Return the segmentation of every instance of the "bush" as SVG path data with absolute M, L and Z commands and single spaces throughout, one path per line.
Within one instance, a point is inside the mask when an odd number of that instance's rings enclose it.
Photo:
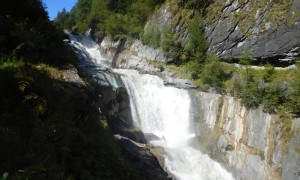
M 252 56 L 250 52 L 248 50 L 244 50 L 242 57 L 240 59 L 239 63 L 242 65 L 248 66 L 251 65 L 252 60 Z
M 87 86 L 79 86 L 73 83 L 66 82 L 51 78 L 48 73 L 32 65 L 15 60 L 6 60 L 6 62 L 0 64 L 0 83 L 5 85 L 0 87 L 0 163 L 0 175 L 8 171 L 10 179 L 49 179 L 68 179 L 70 176 L 77 180 L 86 175 L 91 179 L 141 179 L 135 177 L 134 166 L 128 163 L 122 153 L 118 145 L 113 138 L 109 129 L 105 128 L 100 125 L 100 115 L 96 104 L 93 90 Z
M 142 36 L 142 42 L 145 44 L 150 46 L 154 48 L 159 48 L 160 46 L 160 40 L 161 36 L 160 31 L 154 28 L 149 29 L 151 30 L 146 30 Z
M 81 34 L 85 32 L 88 28 L 92 28 L 95 32 L 99 31 L 103 34 L 107 35 L 116 40 L 117 39 L 124 36 L 130 36 L 134 38 L 143 38 L 141 37 L 145 24 L 150 16 L 154 11 L 156 6 L 162 4 L 165 0 L 134 0 L 128 1 L 120 0 L 116 1 L 110 0 L 79 0 L 76 5 L 72 8 L 70 12 L 63 11 L 58 13 L 57 17 L 54 21 L 57 26 L 69 29 L 70 31 Z
M 299 61 L 300 59 L 298 59 L 297 66 L 296 74 L 293 82 L 292 85 L 291 101 L 292 103 L 291 102 L 291 107 L 292 111 L 298 115 L 300 115 L 300 63 Z
M 195 16 L 191 22 L 190 23 L 188 28 L 189 36 L 188 44 L 185 50 L 187 51 L 190 58 L 190 60 L 202 61 L 203 63 L 208 47 L 208 43 L 206 42 L 204 26 L 201 18 L 200 15 L 195 15 Z
M 179 65 L 183 63 L 182 54 L 183 56 L 184 51 L 180 41 L 175 39 L 174 34 L 172 31 L 171 27 L 167 26 L 165 26 L 163 30 L 163 33 L 161 37 L 162 38 L 160 46 L 167 56 L 173 58 L 175 64 Z
M 243 89 L 242 94 L 241 92 L 242 104 L 244 105 L 248 108 L 257 108 L 260 104 L 262 100 L 261 94 L 259 89 L 258 88 L 258 83 L 256 82 L 247 82 L 246 86 Z
M 225 86 L 224 82 L 229 78 L 228 74 L 225 73 L 223 66 L 218 57 L 216 54 L 209 54 L 205 63 L 202 71 L 200 75 L 199 75 L 203 84 L 207 85 L 214 88 L 219 92 L 224 92 L 225 90 Z

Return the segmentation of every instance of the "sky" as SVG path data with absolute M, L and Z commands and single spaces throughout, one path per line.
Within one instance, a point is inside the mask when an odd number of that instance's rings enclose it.
M 76 4 L 77 0 L 42 0 L 42 1 L 45 5 L 47 8 L 45 9 L 49 12 L 48 13 L 50 20 L 52 20 L 56 17 L 58 12 L 63 10 L 61 9 L 65 8 L 68 11 Z

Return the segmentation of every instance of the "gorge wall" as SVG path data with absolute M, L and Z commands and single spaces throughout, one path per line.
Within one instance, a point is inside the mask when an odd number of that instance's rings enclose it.
M 194 126 L 197 137 L 196 142 L 201 142 L 199 148 L 213 157 L 226 164 L 232 171 L 238 179 L 299 179 L 299 174 L 300 156 L 298 148 L 300 147 L 299 132 L 300 118 L 294 119 L 288 116 L 277 114 L 271 114 L 263 112 L 262 108 L 254 109 L 247 109 L 241 105 L 240 101 L 229 96 L 206 93 L 193 90 L 191 94 L 193 101 Z
M 299 55 L 300 39 L 300 2 L 291 0 L 282 2 L 272 1 L 261 1 L 257 2 L 253 0 L 248 1 L 228 0 L 213 1 L 206 10 L 203 20 L 203 24 L 205 27 L 205 33 L 209 46 L 209 51 L 217 53 L 221 58 L 236 59 L 241 57 L 245 51 L 249 51 L 254 59 L 268 61 L 279 64 L 290 63 Z M 162 33 L 165 26 L 171 27 L 172 31 L 177 39 L 181 40 L 182 44 L 186 46 L 189 36 L 188 27 L 195 14 L 195 10 L 187 9 L 182 5 L 183 0 L 169 0 L 154 14 L 145 27 L 145 31 L 153 29 L 157 29 Z
M 222 164 L 238 179 L 299 179 L 300 175 L 300 156 L 299 152 L 300 142 L 300 119 L 292 117 L 284 112 L 276 114 L 265 113 L 262 108 L 252 109 L 248 109 L 241 105 L 240 100 L 224 95 L 202 92 L 196 89 L 189 80 L 175 78 L 173 72 L 163 67 L 158 67 L 152 64 L 153 60 L 158 61 L 167 61 L 167 59 L 160 50 L 156 50 L 143 44 L 137 40 L 132 43 L 126 43 L 122 48 L 123 50 L 117 55 L 116 64 L 118 68 L 135 69 L 145 73 L 154 74 L 164 78 L 165 84 L 188 89 L 193 103 L 192 101 L 193 126 L 196 136 L 190 143 L 196 148 L 209 155 Z M 112 57 L 116 56 L 115 54 L 118 47 L 118 43 L 113 43 L 106 37 L 101 45 L 101 50 Z

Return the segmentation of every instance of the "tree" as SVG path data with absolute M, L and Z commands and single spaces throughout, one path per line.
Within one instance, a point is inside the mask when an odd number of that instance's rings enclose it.
M 204 27 L 200 15 L 195 15 L 194 19 L 190 22 L 188 29 L 189 35 L 188 44 L 186 48 L 187 51 L 192 60 L 200 61 L 204 61 L 205 56 L 208 48 L 208 45 L 205 36 Z

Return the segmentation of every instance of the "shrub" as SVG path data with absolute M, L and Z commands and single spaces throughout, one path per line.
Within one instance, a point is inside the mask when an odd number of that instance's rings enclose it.
M 208 43 L 206 42 L 205 35 L 204 26 L 201 18 L 200 15 L 195 15 L 194 19 L 190 22 L 188 29 L 189 35 L 188 46 L 187 44 L 186 50 L 188 53 L 191 60 L 203 61 L 206 55 L 206 54 L 208 47 Z
M 292 86 L 291 101 L 292 101 L 291 106 L 292 111 L 298 115 L 300 115 L 300 62 L 297 63 L 297 68 L 295 78 L 292 84 Z
M 228 79 L 228 75 L 225 72 L 223 68 L 223 66 L 218 57 L 216 54 L 209 54 L 206 61 L 202 71 L 200 77 L 204 85 L 205 84 L 215 88 L 218 92 L 222 92 L 225 90 L 224 87 L 224 82 Z
M 183 63 L 182 59 L 182 55 L 184 52 L 183 48 L 180 41 L 175 39 L 174 35 L 171 29 L 171 27 L 167 26 L 165 26 L 163 30 L 162 38 L 160 46 L 167 56 L 173 58 L 175 63 L 175 64 L 179 65 Z
M 154 28 L 152 28 L 150 29 L 145 31 L 143 35 L 142 36 L 142 42 L 145 44 L 150 46 L 154 48 L 158 48 L 160 45 L 160 40 L 161 36 L 160 31 Z
M 244 50 L 242 57 L 240 59 L 239 63 L 242 65 L 248 66 L 251 65 L 252 60 L 252 56 L 250 52 L 248 50 Z

